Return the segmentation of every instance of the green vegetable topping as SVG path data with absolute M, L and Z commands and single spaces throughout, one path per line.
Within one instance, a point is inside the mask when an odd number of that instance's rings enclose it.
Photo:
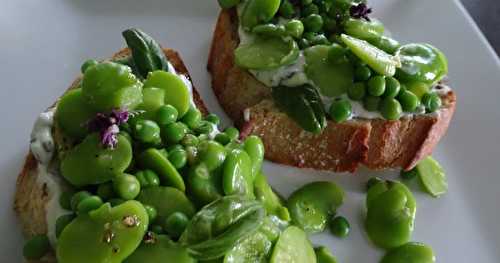
M 330 230 L 332 234 L 338 237 L 344 238 L 345 237 L 349 234 L 350 230 L 350 225 L 346 218 L 345 218 L 341 216 L 336 216 L 330 223 Z
M 446 193 L 448 189 L 448 185 L 446 177 L 444 170 L 441 166 L 436 160 L 431 157 L 427 157 L 419 162 L 415 168 L 418 176 L 425 190 L 434 197 L 438 197 Z
M 51 247 L 48 239 L 46 235 L 36 235 L 26 242 L 23 248 L 23 253 L 24 257 L 28 260 L 37 260 L 41 258 L 47 253 L 48 253 Z

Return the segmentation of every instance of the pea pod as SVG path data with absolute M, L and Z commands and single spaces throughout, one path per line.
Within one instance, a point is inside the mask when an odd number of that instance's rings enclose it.
M 135 250 L 133 254 L 128 257 L 123 263 L 155 263 L 165 261 L 167 258 L 169 262 L 184 263 L 194 263 L 197 261 L 191 257 L 190 257 L 186 249 L 180 246 L 171 240 L 165 235 L 159 235 L 154 237 L 153 241 L 150 243 L 143 243 Z
M 136 201 L 128 201 L 112 209 L 108 202 L 98 209 L 87 214 L 81 214 L 63 229 L 57 244 L 57 262 L 64 263 L 102 262 L 117 263 L 121 262 L 135 251 L 141 242 L 148 225 L 148 216 L 142 204 Z
M 381 75 L 388 76 L 393 76 L 396 72 L 397 68 L 401 67 L 401 61 L 399 60 L 399 56 L 393 56 L 374 46 L 365 41 L 344 34 L 341 35 L 341 39 L 354 54 L 364 62 L 369 65 L 372 69 Z
M 249 237 L 238 244 L 230 251 L 224 256 L 224 263 L 245 263 L 249 262 L 258 263 L 267 263 L 267 257 L 270 252 L 272 247 L 272 243 L 265 235 L 260 232 L 257 232 Z
M 389 251 L 383 258 L 380 263 L 436 263 L 436 258 L 432 249 L 432 248 L 422 243 L 411 242 Z
M 269 263 L 279 263 L 283 262 L 292 263 L 303 263 L 301 262 L 315 263 L 317 262 L 313 247 L 307 237 L 306 233 L 299 228 L 295 226 L 290 226 L 282 233 L 275 246 Z
M 394 55 L 400 47 L 401 46 L 399 42 L 392 38 L 384 36 L 380 36 L 382 37 L 376 39 L 370 40 L 368 40 L 371 44 L 384 51 L 387 53 Z
M 397 78 L 405 82 L 422 82 L 431 85 L 442 79 L 448 73 L 448 63 L 446 58 L 442 52 L 436 48 L 428 44 L 408 44 L 400 47 L 396 54 L 401 60 L 401 68 L 398 69 L 397 74 Z
M 191 255 L 200 260 L 207 260 L 219 258 L 224 255 L 234 247 L 234 245 L 256 232 L 262 224 L 265 214 L 264 208 L 258 201 L 254 201 L 242 196 L 226 196 L 211 203 L 200 210 L 192 219 L 179 240 L 181 244 L 187 247 Z
M 326 126 L 326 119 L 323 104 L 317 91 L 312 86 L 304 85 L 305 86 L 293 87 L 288 87 L 280 86 L 272 88 L 272 95 L 278 107 L 287 113 L 289 117 L 293 119 L 300 126 L 305 130 L 314 133 L 320 133 Z
M 378 39 L 382 36 L 384 32 L 384 28 L 383 24 L 379 21 L 375 19 L 371 19 L 369 21 L 362 19 L 353 19 L 351 18 L 345 21 L 344 27 L 345 33 L 349 35 L 367 41 L 371 40 Z
M 252 167 L 252 163 L 250 158 L 246 152 L 241 150 L 235 149 L 230 152 L 224 162 L 223 167 L 223 180 L 222 180 L 224 192 L 227 195 L 232 195 L 236 194 L 241 195 L 245 195 L 249 197 L 253 197 L 253 186 Z
M 314 233 L 323 231 L 329 219 L 335 212 L 338 207 L 343 203 L 344 195 L 344 191 L 333 182 L 313 182 L 302 187 L 294 192 L 287 201 L 287 206 L 290 212 L 293 223 L 309 233 Z
M 416 208 L 416 203 L 412 194 L 406 186 L 399 182 L 379 182 L 370 188 L 367 195 L 367 206 L 366 229 L 369 237 L 377 246 L 388 249 L 400 246 L 404 244 L 410 240 L 413 231 Z
M 349 61 L 344 59 L 335 59 L 336 63 L 331 63 L 328 57 L 332 47 L 325 45 L 315 45 L 315 46 L 308 48 L 304 51 L 306 62 L 305 71 L 307 75 L 318 88 L 321 94 L 328 97 L 336 97 L 345 93 L 352 84 L 354 75 L 354 71 L 353 67 Z M 335 82 L 335 86 L 331 84 Z
M 138 29 L 132 28 L 121 32 L 126 41 L 128 46 L 132 53 L 132 57 L 135 65 L 139 73 L 142 78 L 146 78 L 149 72 L 160 70 L 168 71 L 168 61 L 162 49 L 158 43 L 153 39 L 145 33 Z
M 94 133 L 87 136 L 84 141 L 72 149 L 61 162 L 61 173 L 65 179 L 69 181 L 72 185 L 81 186 L 103 183 L 109 181 L 122 173 L 129 165 L 132 159 L 132 148 L 129 141 L 124 136 L 118 135 L 118 143 L 114 149 L 103 148 L 98 134 Z
M 165 185 L 174 187 L 182 191 L 185 191 L 185 185 L 183 179 L 179 173 L 166 157 L 158 150 L 153 148 L 150 148 L 139 155 L 138 160 L 142 167 L 144 168 L 153 170 L 160 178 L 163 184 Z
M 189 193 L 198 205 L 202 206 L 214 201 L 219 198 L 223 196 L 222 183 L 221 173 L 218 171 L 210 172 L 205 163 L 200 163 L 190 168 L 188 174 L 187 178 L 188 190 Z
M 293 63 L 299 57 L 299 49 L 297 43 L 291 39 L 286 40 L 280 37 L 276 37 L 256 36 L 253 42 L 240 45 L 235 51 L 235 62 L 239 67 L 256 70 L 264 70 L 276 68 Z

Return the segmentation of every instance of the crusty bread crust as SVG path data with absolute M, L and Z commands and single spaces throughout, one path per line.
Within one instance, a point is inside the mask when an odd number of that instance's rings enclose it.
M 47 233 L 46 211 L 45 207 L 47 203 L 51 198 L 51 193 L 49 193 L 46 184 L 39 184 L 37 171 L 38 163 L 33 154 L 29 152 L 21 172 L 18 177 L 16 185 L 16 191 L 14 201 L 14 209 L 19 218 L 23 233 L 27 239 L 37 235 Z M 191 80 L 189 73 L 181 58 L 177 52 L 171 49 L 164 49 L 165 54 L 178 73 L 185 75 Z M 198 108 L 204 115 L 208 114 L 208 111 L 196 89 L 193 87 L 193 98 L 194 102 Z M 42 259 L 38 261 L 29 261 L 32 263 L 39 262 L 43 262 L 47 263 L 56 262 L 54 254 L 50 253 Z M 112 59 L 129 56 L 131 51 L 126 48 L 113 55 Z M 72 84 L 68 90 L 76 88 L 80 81 L 81 75 Z M 53 131 L 55 134 L 59 131 Z
M 324 132 L 318 135 L 311 134 L 304 131 L 292 120 L 274 105 L 269 88 L 257 80 L 247 71 L 236 66 L 234 62 L 234 51 L 239 44 L 238 27 L 238 19 L 235 9 L 221 10 L 216 26 L 208 63 L 208 69 L 212 76 L 212 87 L 221 105 L 232 120 L 241 128 L 244 135 L 253 134 L 260 136 L 265 144 L 266 159 L 279 163 L 300 167 L 339 172 L 354 172 L 361 163 L 373 170 L 392 168 L 401 168 L 408 170 L 414 167 L 419 160 L 431 154 L 438 141 L 446 132 L 454 112 L 456 99 L 454 92 L 450 91 L 442 95 L 443 107 L 436 113 L 402 118 L 396 121 L 390 121 L 379 119 L 370 120 L 357 118 L 340 124 L 330 121 Z

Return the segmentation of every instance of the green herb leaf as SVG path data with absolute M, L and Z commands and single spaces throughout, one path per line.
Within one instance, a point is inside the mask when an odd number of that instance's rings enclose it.
M 128 46 L 132 52 L 132 58 L 136 69 L 142 78 L 146 78 L 149 72 L 152 72 L 158 70 L 163 70 L 168 71 L 168 61 L 162 49 L 158 43 L 153 39 L 145 33 L 138 29 L 131 29 L 125 30 L 122 34 L 126 41 Z
M 326 126 L 326 119 L 323 105 L 318 92 L 315 88 L 309 85 L 304 85 L 297 87 L 288 87 L 280 86 L 272 88 L 272 95 L 279 108 L 286 112 L 288 116 L 297 122 L 297 124 L 307 131 L 314 133 L 320 133 Z

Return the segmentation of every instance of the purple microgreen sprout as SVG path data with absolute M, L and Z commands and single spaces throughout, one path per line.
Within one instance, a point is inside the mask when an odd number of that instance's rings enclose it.
M 371 21 L 368 15 L 372 13 L 372 8 L 370 8 L 364 3 L 359 3 L 361 4 L 351 6 L 350 11 L 349 9 L 351 17 L 359 19 L 364 19 L 367 21 Z
M 126 123 L 130 117 L 134 117 L 144 112 L 142 111 L 128 111 L 124 109 L 114 109 L 109 113 L 97 113 L 93 119 L 86 123 L 87 128 L 91 132 L 98 132 L 100 136 L 101 142 L 102 145 L 107 148 L 114 149 L 118 142 L 117 136 L 120 131 L 119 125 Z

